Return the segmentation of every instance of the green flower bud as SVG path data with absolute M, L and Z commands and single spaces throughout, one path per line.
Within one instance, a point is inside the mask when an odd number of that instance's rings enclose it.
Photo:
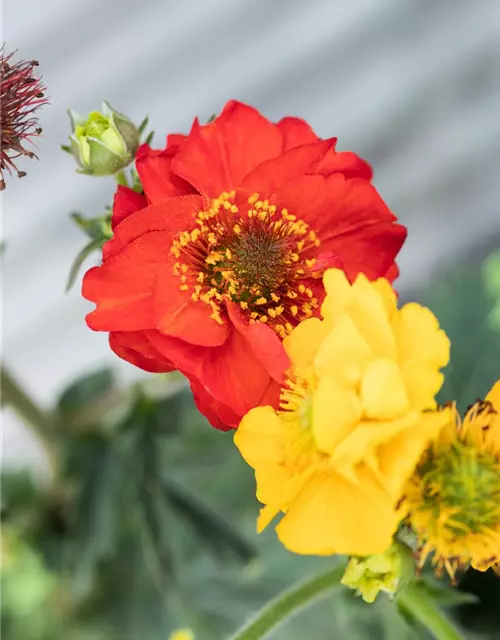
M 133 160 L 139 144 L 140 131 L 127 117 L 114 110 L 108 103 L 104 102 L 102 108 L 102 112 L 92 111 L 85 120 L 72 110 L 68 111 L 72 126 L 72 133 L 69 146 L 62 146 L 63 150 L 72 154 L 76 159 L 81 168 L 80 172 L 88 175 L 105 176 L 112 175 L 123 169 Z
M 354 590 L 368 603 L 373 603 L 380 591 L 394 595 L 401 586 L 414 575 L 414 562 L 409 548 L 399 543 L 394 543 L 386 552 L 362 558 L 351 557 L 340 583 Z

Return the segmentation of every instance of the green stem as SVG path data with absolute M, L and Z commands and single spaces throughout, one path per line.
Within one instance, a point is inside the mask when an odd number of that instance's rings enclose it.
M 334 589 L 340 586 L 340 580 L 345 570 L 345 562 L 336 565 L 328 571 L 302 582 L 281 594 L 269 603 L 253 618 L 231 637 L 231 640 L 259 640 L 265 637 L 271 631 L 304 608 L 314 604 Z
M 50 418 L 26 392 L 15 379 L 5 366 L 1 366 L 1 402 L 2 406 L 10 406 L 24 421 L 32 430 L 42 443 L 49 458 L 53 465 L 56 459 L 51 433 L 51 423 Z
M 436 604 L 427 592 L 422 588 L 418 582 L 410 582 L 404 587 L 400 591 L 397 596 L 397 602 L 403 611 L 422 625 L 438 640 L 464 640 L 464 637 L 443 612 L 438 608 Z

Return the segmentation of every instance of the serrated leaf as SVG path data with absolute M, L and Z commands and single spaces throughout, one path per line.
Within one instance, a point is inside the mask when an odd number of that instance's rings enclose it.
M 94 239 L 85 246 L 77 255 L 72 265 L 70 270 L 66 287 L 66 292 L 70 291 L 76 281 L 81 267 L 85 260 L 95 251 L 102 248 L 103 243 L 101 239 Z
M 191 525 L 193 532 L 206 541 L 213 551 L 219 555 L 232 551 L 242 562 L 248 563 L 256 557 L 256 551 L 243 535 L 218 513 L 202 502 L 185 488 L 170 479 L 165 479 L 162 486 L 166 498 L 173 508 Z

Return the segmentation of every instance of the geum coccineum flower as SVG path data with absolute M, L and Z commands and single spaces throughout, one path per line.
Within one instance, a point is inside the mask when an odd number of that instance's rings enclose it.
M 280 342 L 299 321 L 317 314 L 323 297 L 322 272 L 330 266 L 342 267 L 350 279 L 362 272 L 371 280 L 383 275 L 392 279 L 398 273 L 394 260 L 407 235 L 370 182 L 371 168 L 353 153 L 335 151 L 335 139 L 320 140 L 303 120 L 287 117 L 274 125 L 251 107 L 232 101 L 226 105 L 220 116 L 207 125 L 194 124 L 188 136 L 169 136 L 166 150 L 155 151 L 143 144 L 135 160 L 144 190 L 144 196 L 120 186 L 114 199 L 113 238 L 103 248 L 103 264 L 86 273 L 82 294 L 98 306 L 86 319 L 91 329 L 110 332 L 110 346 L 119 356 L 148 371 L 158 372 L 179 369 L 189 377 L 199 408 L 216 427 L 235 427 L 251 406 L 276 403 L 289 361 Z
M 283 342 L 293 366 L 281 390 L 279 409 L 269 406 L 253 408 L 242 420 L 233 438 L 243 457 L 255 470 L 258 500 L 264 504 L 258 520 L 259 532 L 281 513 L 285 514 L 276 527 L 279 538 L 290 551 L 306 554 L 345 554 L 361 556 L 383 553 L 391 544 L 401 518 L 398 508 L 404 486 L 429 443 L 435 439 L 448 420 L 447 412 L 426 411 L 435 408 L 435 396 L 444 381 L 439 369 L 447 364 L 449 357 L 449 341 L 429 309 L 412 302 L 397 310 L 395 294 L 387 280 L 380 279 L 371 284 L 362 273 L 351 286 L 342 270 L 331 269 L 324 274 L 326 296 L 321 309 L 323 319 L 311 318 L 301 322 Z
M 422 565 L 430 554 L 439 575 L 445 569 L 453 580 L 457 571 L 464 571 L 470 566 L 483 572 L 492 566 L 500 575 L 500 379 L 483 401 L 479 401 L 471 406 L 462 420 L 454 406 L 449 409 L 447 425 L 425 454 L 405 489 L 402 510 L 407 512 L 407 521 L 417 535 Z

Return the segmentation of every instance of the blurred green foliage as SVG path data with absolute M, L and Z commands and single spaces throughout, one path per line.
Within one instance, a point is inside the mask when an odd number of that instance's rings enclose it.
M 3 472 L 2 512 L 8 552 L 17 559 L 3 564 L 2 630 L 5 640 L 115 640 L 165 640 L 171 630 L 182 626 L 194 629 L 197 640 L 221 640 L 282 589 L 334 560 L 289 554 L 277 541 L 272 527 L 258 537 L 254 531 L 257 512 L 253 474 L 233 446 L 231 434 L 212 430 L 195 408 L 188 388 L 178 375 L 156 376 L 151 381 L 126 390 L 119 387 L 110 371 L 99 371 L 74 382 L 60 395 L 51 417 L 54 466 L 52 480 L 34 484 L 27 473 Z M 461 265 L 434 282 L 418 300 L 432 308 L 452 340 L 452 359 L 440 400 L 456 399 L 462 409 L 487 392 L 500 373 L 500 329 L 492 320 L 492 310 L 500 298 L 500 287 L 493 294 L 491 271 L 479 265 Z M 343 638 L 350 640 L 414 640 L 427 636 L 411 628 L 386 596 L 369 605 L 343 589 L 290 621 L 272 636 L 274 640 L 291 640 Z M 464 590 L 471 589 L 481 597 L 481 605 L 463 605 L 460 620 L 489 638 L 500 637 L 499 607 L 487 607 L 492 590 L 500 601 L 499 580 L 487 574 L 469 572 L 464 579 Z M 443 604 L 456 604 L 442 591 Z

